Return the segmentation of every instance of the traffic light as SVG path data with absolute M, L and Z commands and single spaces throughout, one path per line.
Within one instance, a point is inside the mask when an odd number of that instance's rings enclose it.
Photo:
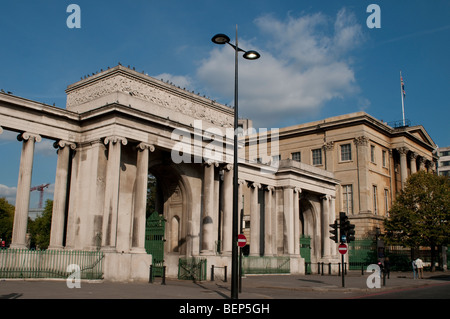
M 355 226 L 354 224 L 350 224 L 349 220 L 345 228 L 347 240 L 347 243 L 351 243 L 350 242 L 355 240 Z
M 346 215 L 345 212 L 340 212 L 340 222 L 339 226 L 340 230 L 341 241 L 344 241 L 343 235 L 344 237 L 345 235 L 345 242 L 350 243 L 350 242 L 355 240 L 355 225 L 351 224 Z
M 335 222 L 332 224 L 330 224 L 331 229 L 330 232 L 333 236 L 329 237 L 336 243 L 340 242 L 339 241 L 338 228 L 338 222 L 336 219 Z

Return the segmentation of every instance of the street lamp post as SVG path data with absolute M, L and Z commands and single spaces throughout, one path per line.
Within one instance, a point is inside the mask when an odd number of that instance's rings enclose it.
M 257 51 L 244 51 L 238 47 L 238 36 L 237 25 L 236 28 L 236 44 L 234 45 L 230 42 L 230 38 L 224 34 L 217 34 L 212 38 L 212 42 L 223 45 L 224 44 L 228 44 L 234 48 L 235 52 L 235 77 L 234 100 L 234 146 L 233 150 L 234 152 L 233 175 L 233 207 L 232 230 L 232 257 L 231 278 L 231 299 L 238 299 L 238 272 L 239 268 L 237 239 L 238 237 L 238 134 L 237 136 L 238 128 L 238 52 L 244 52 L 243 57 L 250 60 L 259 59 L 260 55 Z

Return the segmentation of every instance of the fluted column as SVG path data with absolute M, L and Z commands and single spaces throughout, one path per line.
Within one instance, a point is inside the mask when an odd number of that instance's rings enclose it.
M 64 230 L 66 208 L 67 202 L 67 194 L 69 182 L 70 150 L 76 150 L 76 144 L 67 141 L 61 140 L 54 143 L 54 147 L 58 149 L 57 152 L 58 155 L 55 182 L 55 186 L 52 215 L 50 240 L 49 249 L 63 249 Z
M 223 192 L 223 243 L 222 250 L 224 255 L 230 255 L 232 250 L 232 231 L 233 209 L 233 165 L 228 164 L 224 167 Z
M 41 135 L 25 132 L 17 137 L 18 140 L 23 142 L 20 163 L 18 182 L 17 187 L 14 221 L 11 248 L 26 248 L 26 237 L 28 216 L 32 173 L 33 162 L 35 142 L 41 142 Z
M 145 248 L 145 238 L 146 216 L 148 177 L 149 153 L 154 151 L 155 149 L 153 145 L 141 142 L 137 147 L 137 162 L 136 183 L 136 187 L 134 203 L 134 210 L 132 236 L 132 252 L 137 253 L 146 253 Z
M 333 224 L 336 218 L 336 197 L 334 196 L 330 196 L 330 211 L 328 223 L 331 224 Z M 333 243 L 331 243 L 330 253 L 333 257 L 334 256 L 337 254 L 337 248 L 335 244 Z M 329 238 L 329 232 L 327 229 L 327 238 Z M 329 239 L 330 241 L 332 240 L 330 239 Z
M 328 235 L 329 231 L 330 217 L 330 195 L 326 195 L 321 197 L 323 210 L 322 213 L 322 235 L 323 251 L 324 257 L 330 257 L 331 255 L 331 240 Z
M 293 255 L 295 250 L 294 245 L 294 208 L 293 187 L 289 186 L 285 186 L 283 189 L 283 206 L 285 224 L 286 226 L 287 246 L 285 250 L 289 255 Z
M 369 161 L 368 154 L 368 145 L 369 139 L 365 136 L 359 136 L 354 139 L 354 142 L 357 148 L 357 156 L 358 178 L 358 193 L 359 213 L 366 213 L 370 211 L 371 203 L 370 198 L 371 198 L 370 194 L 371 190 L 370 188 L 369 169 L 368 165 Z
M 240 231 L 242 222 L 241 217 L 241 216 L 243 212 L 243 189 L 245 182 L 245 180 L 239 179 L 238 182 L 238 228 L 240 233 Z
M 264 256 L 273 256 L 273 238 L 275 235 L 274 228 L 272 224 L 272 217 L 273 213 L 272 211 L 274 186 L 267 186 L 265 189 L 265 213 L 264 211 L 265 216 L 264 220 L 265 222 L 264 237 Z
M 400 167 L 401 179 L 401 183 L 402 189 L 403 189 L 406 183 L 407 177 L 407 154 L 409 150 L 405 147 L 401 147 L 396 150 L 399 152 L 400 156 Z
M 117 226 L 120 176 L 121 146 L 127 144 L 126 138 L 114 136 L 104 138 L 105 145 L 109 144 L 107 165 L 106 170 L 105 201 L 103 219 L 103 228 L 102 245 L 105 250 L 114 250 L 116 245 Z
M 251 209 L 250 216 L 250 256 L 260 256 L 260 226 L 261 222 L 260 217 L 260 212 L 258 202 L 258 191 L 261 186 L 259 183 L 252 182 L 250 186 L 251 186 L 251 194 L 250 211 Z
M 410 156 L 409 160 L 410 158 L 411 175 L 417 172 L 417 167 L 416 160 L 418 156 L 418 154 L 414 152 L 411 152 Z
M 301 189 L 297 187 L 294 188 L 293 201 L 293 211 L 294 237 L 294 254 L 296 255 L 300 255 L 300 229 L 299 202 L 299 198 L 301 191 Z
M 200 253 L 204 255 L 214 254 L 214 190 L 214 168 L 218 164 L 208 160 L 204 165 L 203 192 L 203 205 L 202 228 L 202 249 Z

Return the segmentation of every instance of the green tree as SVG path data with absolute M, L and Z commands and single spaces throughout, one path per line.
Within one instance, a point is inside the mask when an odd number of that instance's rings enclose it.
M 31 235 L 31 240 L 30 247 L 35 247 L 39 249 L 47 249 L 49 245 L 50 239 L 51 224 L 53 204 L 53 200 L 47 200 L 43 211 L 42 215 L 36 218 L 34 221 L 29 219 L 28 224 L 28 231 Z
M 449 245 L 450 227 L 450 179 L 444 176 L 440 176 L 423 171 L 419 171 L 409 177 L 404 188 L 397 197 L 390 211 L 389 218 L 384 221 L 386 233 L 385 238 L 388 243 L 393 244 L 401 245 L 413 248 L 424 247 L 430 247 L 431 253 L 432 270 L 434 270 L 435 250 L 436 246 L 445 245 Z
M 6 199 L 7 198 L 0 198 L 0 237 L 5 241 L 7 246 L 11 241 L 12 235 L 13 221 L 14 217 L 15 207 L 9 203 Z

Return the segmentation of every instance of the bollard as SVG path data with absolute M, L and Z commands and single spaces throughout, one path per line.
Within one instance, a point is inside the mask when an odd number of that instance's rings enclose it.
M 153 281 L 153 272 L 152 265 L 150 265 L 149 272 L 149 283 L 152 283 Z
M 166 285 L 166 266 L 163 266 L 163 274 L 162 285 Z
M 341 276 L 341 263 L 338 264 L 338 270 L 339 268 L 338 272 L 338 275 Z
M 211 281 L 214 281 L 214 265 L 212 265 L 211 268 Z
M 224 266 L 224 282 L 227 282 L 227 266 Z

